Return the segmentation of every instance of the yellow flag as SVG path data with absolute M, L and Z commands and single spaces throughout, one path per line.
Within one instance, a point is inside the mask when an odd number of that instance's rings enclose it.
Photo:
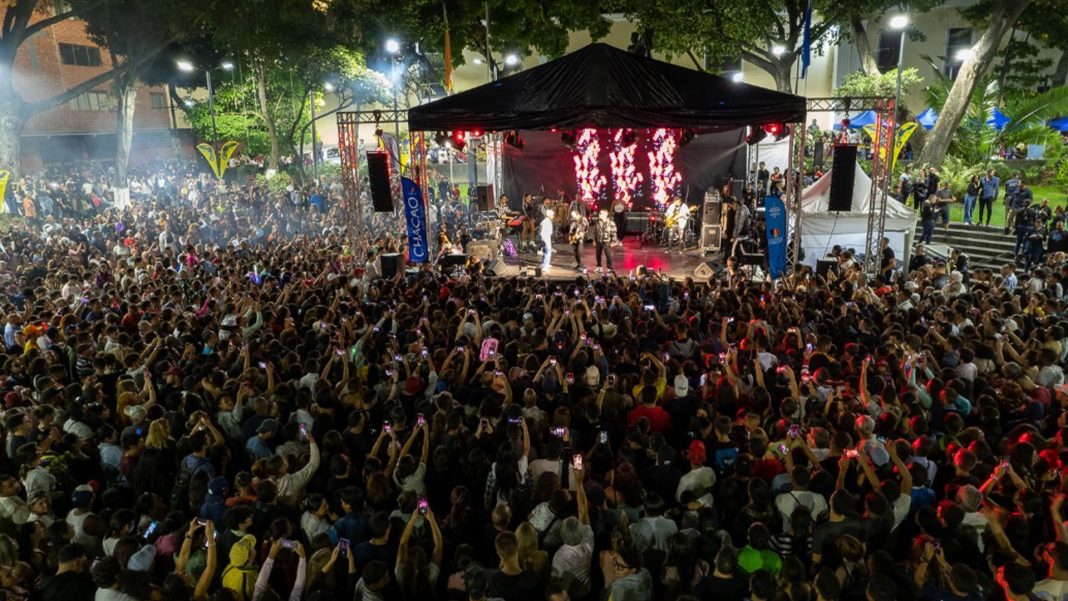
M 0 170 L 0 205 L 3 205 L 3 202 L 6 197 L 6 190 L 11 174 L 9 171 L 4 170 Z
M 890 166 L 891 171 L 895 167 L 896 161 L 900 155 L 902 150 L 915 131 L 918 126 L 914 121 L 900 126 L 895 137 L 894 146 L 894 156 Z M 876 127 L 873 123 L 863 127 L 863 131 L 873 140 L 876 140 Z M 885 160 L 885 149 L 880 148 L 880 158 Z
M 229 141 L 222 144 L 220 155 L 216 155 L 214 148 L 210 145 L 206 143 L 197 144 L 197 149 L 208 162 L 214 174 L 218 179 L 222 179 L 228 166 L 228 162 L 239 145 L 237 141 Z

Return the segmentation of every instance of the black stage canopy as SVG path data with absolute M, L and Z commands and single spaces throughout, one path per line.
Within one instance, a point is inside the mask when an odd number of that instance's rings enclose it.
M 804 122 L 805 98 L 770 90 L 640 56 L 598 42 L 560 58 L 470 90 L 410 109 L 408 113 L 410 130 L 435 131 L 475 130 L 498 131 L 561 128 L 685 128 L 720 130 L 777 122 L 791 123 Z

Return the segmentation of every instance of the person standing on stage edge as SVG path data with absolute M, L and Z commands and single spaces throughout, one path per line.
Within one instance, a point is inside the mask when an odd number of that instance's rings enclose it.
M 548 272 L 551 265 L 554 210 L 546 208 L 543 212 L 543 217 L 540 224 L 539 235 L 544 250 L 542 261 L 542 266 L 543 272 Z
M 571 211 L 569 226 L 569 241 L 572 245 L 576 264 L 575 268 L 580 271 L 584 270 L 583 259 L 584 242 L 589 226 L 589 220 L 584 216 L 582 212 L 576 209 Z
M 595 254 L 597 266 L 595 272 L 602 273 L 601 259 L 602 253 L 604 254 L 605 266 L 608 272 L 614 272 L 612 262 L 611 247 L 618 244 L 617 226 L 614 220 L 609 217 L 607 210 L 601 209 L 598 214 L 598 218 L 595 224 L 594 238 L 595 246 Z

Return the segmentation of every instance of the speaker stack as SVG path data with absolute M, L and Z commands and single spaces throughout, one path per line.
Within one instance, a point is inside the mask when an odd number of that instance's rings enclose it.
M 705 192 L 702 212 L 701 245 L 703 252 L 718 252 L 722 245 L 722 199 L 717 188 L 711 188 Z
M 832 166 L 829 202 L 828 211 L 843 211 L 848 212 L 852 210 L 852 205 L 857 155 L 857 145 L 836 145 L 834 148 Z
M 367 155 L 368 173 L 373 207 L 376 212 L 393 212 L 393 207 L 389 158 L 388 153 L 379 151 L 368 151 Z

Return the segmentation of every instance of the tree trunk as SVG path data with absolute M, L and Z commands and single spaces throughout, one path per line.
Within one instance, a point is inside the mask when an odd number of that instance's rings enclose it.
M 850 23 L 853 33 L 854 44 L 858 53 L 862 70 L 866 75 L 873 76 L 880 75 L 876 54 L 872 47 L 870 39 L 863 21 L 859 18 L 853 18 Z
M 785 60 L 786 54 L 783 59 L 774 60 L 774 70 L 772 74 L 778 91 L 786 93 L 793 93 L 793 72 L 794 60 Z
M 1051 86 L 1056 87 L 1062 86 L 1068 83 L 1068 48 L 1064 49 L 1056 67 L 1052 77 Z
M 270 173 L 275 173 L 278 171 L 279 159 L 279 141 L 276 127 L 270 111 L 266 88 L 266 66 L 261 62 L 256 64 L 257 93 L 261 115 L 267 127 L 270 144 L 270 153 L 267 166 Z
M 116 115 L 116 122 L 117 142 L 115 160 L 115 195 L 114 202 L 119 208 L 124 208 L 130 203 L 128 170 L 134 130 L 133 122 L 137 92 L 135 85 L 135 79 L 131 73 L 116 80 L 116 96 L 117 100 Z
M 957 128 L 967 109 L 972 93 L 991 65 L 995 54 L 1004 35 L 1013 25 L 1032 0 L 998 0 L 991 16 L 990 23 L 974 47 L 972 54 L 963 64 L 943 106 L 936 124 L 919 158 L 920 162 L 927 165 L 941 166 L 949 147 L 953 133 Z
M 11 179 L 15 179 L 20 174 L 20 139 L 25 123 L 22 113 L 22 104 L 9 85 L 6 90 L 0 90 L 0 169 L 11 173 Z M 6 82 L 10 85 L 10 79 Z

